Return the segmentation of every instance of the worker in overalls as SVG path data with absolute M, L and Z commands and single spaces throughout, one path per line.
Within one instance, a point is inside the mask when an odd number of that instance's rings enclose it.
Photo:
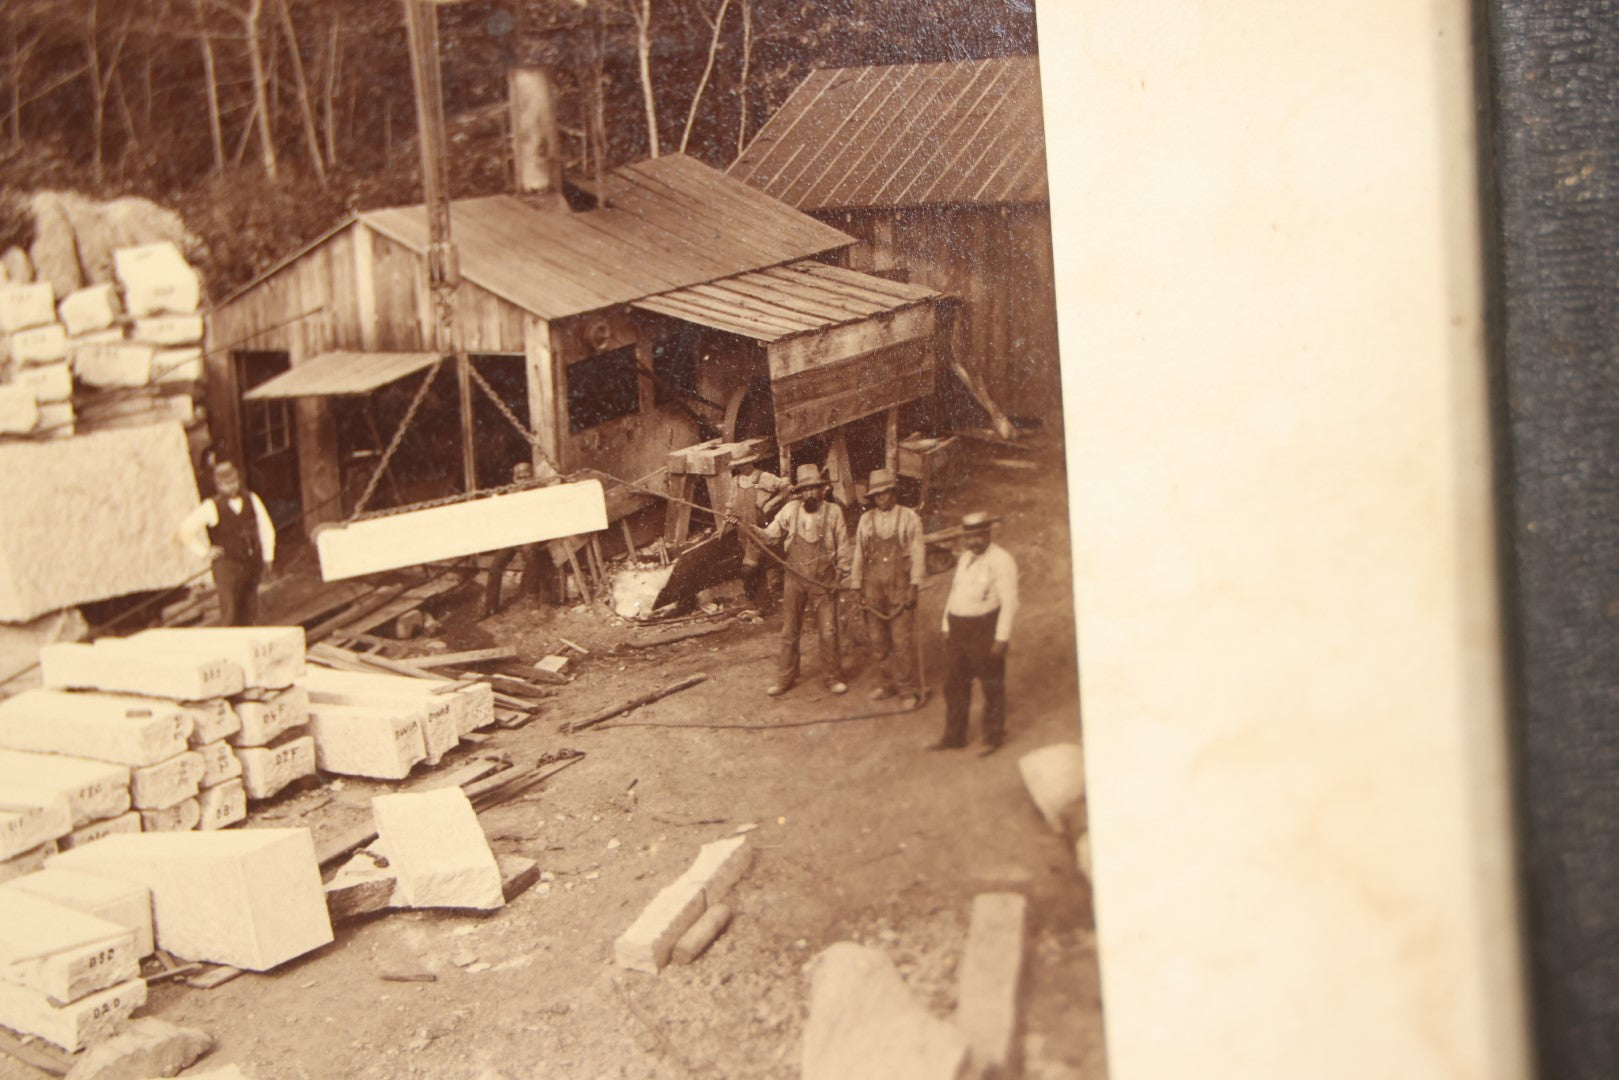
M 926 569 L 921 517 L 912 509 L 898 504 L 894 476 L 885 468 L 872 471 L 866 497 L 876 505 L 861 516 L 856 532 L 849 586 L 861 594 L 869 640 L 879 667 L 880 683 L 869 696 L 875 701 L 901 695 L 901 708 L 914 710 L 920 701 L 915 632 L 915 609 Z
M 729 522 L 737 526 L 743 557 L 742 580 L 748 603 L 763 615 L 770 615 L 774 606 L 769 586 L 769 567 L 760 542 L 752 530 L 764 528 L 766 507 L 789 486 L 788 479 L 757 468 L 761 455 L 748 456 L 735 461 L 732 468 L 733 488 L 726 516 Z
M 820 662 L 823 681 L 830 692 L 843 695 L 848 689 L 842 678 L 837 615 L 838 590 L 848 574 L 851 552 L 842 508 L 827 499 L 830 486 L 816 465 L 799 465 L 792 491 L 795 498 L 774 519 L 764 533 L 771 542 L 784 541 L 786 567 L 783 595 L 783 617 L 777 679 L 767 692 L 772 697 L 786 693 L 796 683 L 800 669 L 800 631 L 806 606 L 812 607 L 820 639 Z

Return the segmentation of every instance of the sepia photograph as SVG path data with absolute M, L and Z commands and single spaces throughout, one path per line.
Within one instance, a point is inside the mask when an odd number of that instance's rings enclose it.
M 0 1054 L 0 1076 L 322 1078 L 1103 1078 L 1107 1077 L 1081 721 L 1066 422 L 1040 52 L 1033 0 L 11 0 L 0 11 Z

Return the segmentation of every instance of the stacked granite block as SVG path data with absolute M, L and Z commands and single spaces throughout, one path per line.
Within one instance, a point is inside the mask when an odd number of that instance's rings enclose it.
M 128 926 L 48 899 L 28 890 L 0 886 L 0 1026 L 44 1040 L 71 1052 L 116 1032 L 134 1010 L 146 1002 L 146 985 L 140 977 L 136 931 Z

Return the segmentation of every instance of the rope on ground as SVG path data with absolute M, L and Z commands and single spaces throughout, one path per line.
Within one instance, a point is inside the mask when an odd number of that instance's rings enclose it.
M 602 725 L 599 730 L 609 730 L 622 727 L 647 727 L 707 730 L 765 731 L 851 722 L 905 715 L 919 711 L 915 709 L 892 709 L 849 715 L 816 718 L 769 724 L 738 724 L 682 723 L 651 721 L 619 721 Z

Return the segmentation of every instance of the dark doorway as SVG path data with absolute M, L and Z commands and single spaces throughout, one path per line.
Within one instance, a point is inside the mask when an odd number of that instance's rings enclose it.
M 280 533 L 286 533 L 302 516 L 301 482 L 295 428 L 294 401 L 283 397 L 260 400 L 242 400 L 242 468 L 246 485 L 261 499 Z M 237 351 L 232 353 L 237 386 L 243 394 L 290 368 L 290 354 L 285 351 Z
M 475 439 L 475 464 L 479 489 L 501 487 L 511 482 L 513 465 L 533 460 L 532 445 L 480 388 L 474 385 L 472 389 Z M 525 357 L 520 354 L 476 354 L 469 357 L 475 369 L 526 431 L 531 430 Z

